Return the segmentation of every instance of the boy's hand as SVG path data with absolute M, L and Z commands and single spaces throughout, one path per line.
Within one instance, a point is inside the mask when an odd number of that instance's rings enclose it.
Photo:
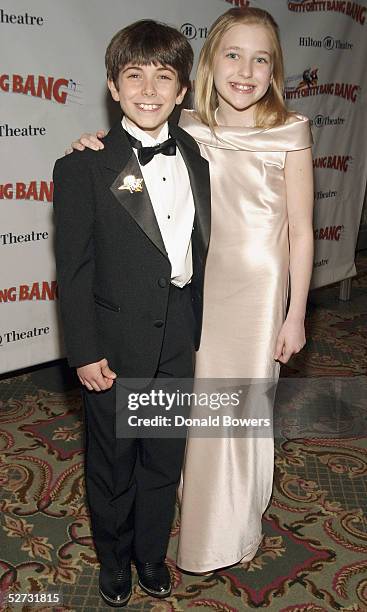
M 304 323 L 303 320 L 290 320 L 286 319 L 278 336 L 274 357 L 274 359 L 279 361 L 284 364 L 287 363 L 292 355 L 298 353 L 306 343 L 304 327 Z
M 87 389 L 91 391 L 103 391 L 111 388 L 116 377 L 116 374 L 109 368 L 107 359 L 103 359 L 98 362 L 93 363 L 77 368 L 77 374 L 82 385 L 86 386 Z
M 96 151 L 104 148 L 104 145 L 99 139 L 104 137 L 106 135 L 106 131 L 100 130 L 95 134 L 85 133 L 76 141 L 72 142 L 71 147 L 65 150 L 65 155 L 72 153 L 74 149 L 75 150 L 84 151 L 86 147 Z

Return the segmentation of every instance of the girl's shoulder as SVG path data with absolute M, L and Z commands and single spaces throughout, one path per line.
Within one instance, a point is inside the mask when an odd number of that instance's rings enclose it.
M 201 123 L 201 121 L 197 113 L 194 109 L 182 109 L 179 122 L 181 124 L 190 124 L 188 123 L 194 122 Z
M 288 113 L 287 119 L 283 125 L 284 129 L 288 136 L 289 142 L 289 150 L 298 150 L 312 147 L 313 141 L 309 117 L 294 111 Z
M 302 114 L 295 111 L 289 111 L 285 122 L 286 125 L 299 123 L 308 124 L 309 124 L 309 118 L 306 116 Z
M 206 138 L 212 139 L 212 134 L 209 127 L 202 123 L 200 119 L 195 110 L 190 109 L 182 109 L 178 125 L 186 131 L 198 141 L 201 141 L 201 138 L 208 139 Z

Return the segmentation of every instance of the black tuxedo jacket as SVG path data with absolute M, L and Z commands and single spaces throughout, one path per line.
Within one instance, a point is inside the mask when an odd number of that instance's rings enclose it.
M 143 178 L 135 155 L 120 123 L 113 127 L 104 140 L 105 149 L 97 152 L 90 150 L 77 152 L 57 160 L 54 170 L 55 249 L 61 311 L 65 343 L 69 364 L 76 367 L 107 358 L 110 366 L 118 375 L 126 377 L 154 377 L 162 345 L 169 292 L 171 268 L 148 192 L 143 182 L 143 191 L 118 190 L 127 175 Z M 177 145 L 187 166 L 195 205 L 194 229 L 192 234 L 193 272 L 191 287 L 193 305 L 196 322 L 195 347 L 199 348 L 202 319 L 203 278 L 210 231 L 210 190 L 208 164 L 200 155 L 197 144 L 188 134 L 176 125 L 170 125 L 170 134 L 176 138 Z

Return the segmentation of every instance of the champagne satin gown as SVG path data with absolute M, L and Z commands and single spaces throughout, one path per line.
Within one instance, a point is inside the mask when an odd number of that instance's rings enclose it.
M 278 379 L 280 366 L 273 358 L 277 337 L 284 320 L 288 287 L 289 257 L 288 226 L 284 169 L 287 152 L 312 147 L 312 140 L 308 118 L 298 115 L 284 125 L 270 129 L 217 127 L 219 139 L 215 139 L 209 128 L 198 121 L 192 111 L 183 111 L 179 125 L 190 133 L 198 143 L 202 154 L 210 163 L 212 202 L 212 228 L 205 275 L 203 328 L 200 349 L 197 354 L 195 376 L 199 378 L 235 378 Z M 273 438 L 198 438 L 188 437 L 180 494 L 181 522 L 177 565 L 186 571 L 203 572 L 252 560 L 262 540 L 262 516 L 270 500 L 272 489 L 274 454 Z

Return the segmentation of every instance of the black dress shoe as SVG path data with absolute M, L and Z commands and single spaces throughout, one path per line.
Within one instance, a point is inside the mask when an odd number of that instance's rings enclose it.
M 142 563 L 137 561 L 135 563 L 139 578 L 139 586 L 148 594 L 157 598 L 163 598 L 168 597 L 171 593 L 171 579 L 169 571 L 164 562 L 155 563 L 151 562 Z
M 131 589 L 132 585 L 131 574 L 131 568 L 130 563 L 124 566 L 119 570 L 112 570 L 102 565 L 100 566 L 99 583 L 99 592 L 104 602 L 113 607 L 124 607 L 128 602 L 131 596 Z

